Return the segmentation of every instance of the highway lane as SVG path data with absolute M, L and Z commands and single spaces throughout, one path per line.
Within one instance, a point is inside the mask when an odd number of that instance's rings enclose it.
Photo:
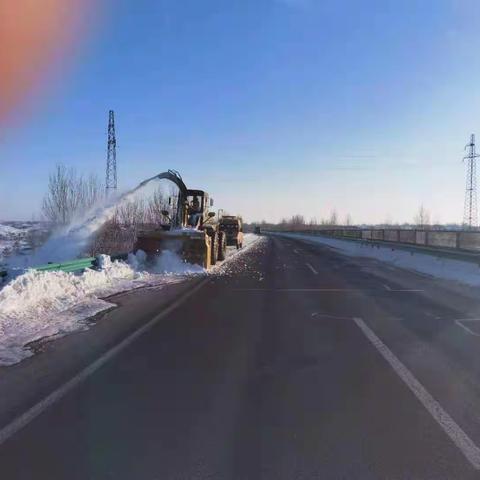
M 353 260 L 328 249 L 295 240 L 272 237 L 262 246 L 245 254 L 226 275 L 213 276 L 184 302 L 97 371 L 0 446 L 0 477 L 12 479 L 207 479 L 419 478 L 424 479 L 479 478 L 477 459 L 480 431 L 479 337 L 466 331 L 454 320 L 479 317 L 479 301 L 446 289 L 433 280 L 364 259 Z M 122 315 L 122 307 L 108 315 Z

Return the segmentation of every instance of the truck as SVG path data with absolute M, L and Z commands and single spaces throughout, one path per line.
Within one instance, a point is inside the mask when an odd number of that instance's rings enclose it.
M 226 242 L 227 246 L 234 246 L 238 249 L 243 248 L 243 224 L 241 216 L 235 216 L 225 215 L 220 218 L 219 223 L 219 228 L 222 233 L 226 236 Z

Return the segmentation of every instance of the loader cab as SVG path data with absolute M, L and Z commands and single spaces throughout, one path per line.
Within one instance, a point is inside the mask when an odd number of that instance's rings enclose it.
M 200 190 L 187 190 L 186 199 L 187 214 L 186 217 L 187 225 L 202 227 L 206 221 L 213 217 L 214 212 L 210 212 L 210 208 L 213 207 L 213 199 L 209 197 L 207 192 Z

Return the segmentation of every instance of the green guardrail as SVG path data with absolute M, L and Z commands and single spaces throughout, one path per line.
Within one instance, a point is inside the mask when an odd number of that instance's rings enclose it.
M 73 272 L 80 271 L 84 270 L 88 268 L 94 268 L 98 266 L 98 262 L 97 257 L 89 257 L 80 259 L 70 260 L 65 262 L 53 263 L 47 263 L 49 264 L 33 267 L 31 267 L 38 271 L 54 271 L 58 270 L 66 272 Z M 122 260 L 124 261 L 128 259 L 128 253 L 123 253 L 119 254 L 110 255 L 111 261 Z
M 85 258 L 77 259 L 63 262 L 53 262 L 43 265 L 32 267 L 34 270 L 46 272 L 51 271 L 61 271 L 69 273 L 80 272 L 90 268 L 94 268 L 98 266 L 97 257 L 89 257 Z M 128 253 L 122 253 L 109 256 L 112 261 L 120 260 L 124 261 L 128 259 Z M 0 270 L 0 280 L 3 281 L 8 277 L 8 271 L 4 270 Z
M 33 268 L 38 271 L 56 271 L 73 272 L 82 270 L 96 266 L 96 257 L 87 257 L 89 258 L 84 258 L 57 263 L 51 263 L 34 267 Z

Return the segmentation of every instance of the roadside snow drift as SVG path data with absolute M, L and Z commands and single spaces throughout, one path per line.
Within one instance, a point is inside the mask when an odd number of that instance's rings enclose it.
M 114 305 L 99 298 L 125 290 L 146 285 L 150 282 L 147 275 L 133 270 L 127 263 L 115 262 L 98 271 L 88 270 L 80 275 L 58 271 L 42 272 L 31 270 L 13 280 L 0 291 L 0 365 L 7 365 L 15 363 L 32 354 L 25 345 L 41 338 L 59 335 L 86 327 L 85 319 Z
M 207 274 L 203 268 L 185 263 L 175 254 L 165 251 L 159 257 L 155 266 L 149 271 L 145 271 L 145 256 L 142 251 L 130 256 L 128 262 L 111 262 L 109 257 L 103 256 L 99 270 L 87 270 L 81 274 L 66 273 L 59 271 L 42 272 L 30 270 L 14 279 L 0 290 L 0 366 L 11 365 L 34 354 L 28 344 L 43 338 L 64 335 L 71 332 L 88 328 L 87 318 L 116 305 L 101 299 L 117 293 L 146 286 L 159 286 L 184 280 L 189 275 Z M 246 234 L 244 243 L 246 247 L 238 251 L 229 249 L 227 259 L 224 263 L 232 262 L 261 238 L 252 234 Z M 221 270 L 215 269 L 214 273 L 221 273 Z
M 417 252 L 412 253 L 408 251 L 398 249 L 392 250 L 394 246 L 390 247 L 386 246 L 379 246 L 372 244 L 359 243 L 355 241 L 335 239 L 326 237 L 298 234 L 280 234 L 287 237 L 303 239 L 309 242 L 323 245 L 334 248 L 343 254 L 350 256 L 373 258 L 396 266 L 402 268 L 415 271 L 438 278 L 465 284 L 472 286 L 480 286 L 480 269 L 478 264 L 471 262 L 458 260 Z

